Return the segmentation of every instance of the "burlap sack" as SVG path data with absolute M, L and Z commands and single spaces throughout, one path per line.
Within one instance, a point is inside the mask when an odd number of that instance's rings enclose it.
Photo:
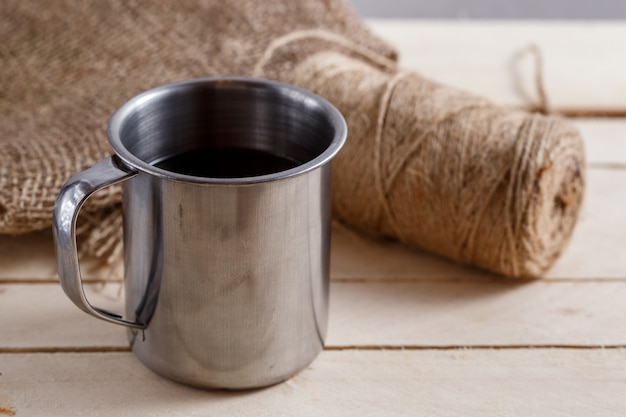
M 116 107 L 139 92 L 165 83 L 188 78 L 222 75 L 249 75 L 271 41 L 287 33 L 307 28 L 323 28 L 346 37 L 376 53 L 391 57 L 396 55 L 392 48 L 371 34 L 346 1 L 239 0 L 226 2 L 217 0 L 145 1 L 107 0 L 80 1 L 70 0 L 2 0 L 0 7 L 0 233 L 22 233 L 50 227 L 53 204 L 60 187 L 70 176 L 110 154 L 105 132 L 106 122 Z M 81 245 L 88 253 L 103 257 L 116 256 L 121 236 L 121 221 L 118 211 L 120 195 L 115 188 L 95 195 L 83 210 L 78 232 L 86 239 Z
M 581 137 L 572 126 L 560 118 L 503 109 L 481 98 L 444 86 L 397 67 L 393 49 L 371 34 L 344 0 L 313 1 L 251 0 L 229 2 L 190 0 L 176 2 L 64 1 L 5 0 L 1 6 L 0 33 L 4 41 L 0 47 L 2 92 L 0 101 L 3 123 L 0 129 L 0 233 L 18 233 L 50 226 L 53 201 L 62 183 L 73 173 L 109 154 L 104 132 L 106 120 L 117 106 L 137 92 L 174 80 L 213 75 L 252 75 L 285 81 L 310 89 L 335 103 L 347 118 L 350 133 L 346 146 L 333 162 L 333 214 L 341 221 L 372 233 L 382 234 L 450 258 L 511 276 L 541 276 L 561 254 L 576 222 L 584 190 L 585 164 Z M 81 230 L 86 239 L 83 247 L 96 256 L 116 256 L 120 246 L 119 192 L 111 188 L 94 199 L 83 215 Z

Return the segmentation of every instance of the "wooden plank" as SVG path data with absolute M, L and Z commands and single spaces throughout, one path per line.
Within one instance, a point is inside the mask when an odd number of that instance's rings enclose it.
M 605 346 L 626 345 L 626 311 L 623 307 L 626 296 L 626 282 L 552 282 L 544 281 L 524 282 L 509 280 L 462 280 L 441 282 L 433 281 L 390 283 L 331 283 L 330 315 L 327 347 L 362 346 L 387 346 L 404 347 L 427 346 L 443 347 L 454 346 Z M 0 351 L 44 350 L 83 348 L 126 348 L 127 344 L 123 328 L 91 317 L 78 309 L 65 296 L 57 284 L 6 284 L 0 286 Z M 119 284 L 110 284 L 104 289 L 87 286 L 87 296 L 94 305 L 116 311 L 123 311 L 123 297 L 118 291 Z
M 21 235 L 0 235 L 0 279 L 22 280 L 32 279 L 49 280 L 58 279 L 52 238 L 52 234 L 48 231 L 33 233 Z
M 374 31 L 398 48 L 403 66 L 413 69 L 430 78 L 489 98 L 498 103 L 520 106 L 537 103 L 537 96 L 534 82 L 535 66 L 532 56 L 521 54 L 530 44 L 536 44 L 542 52 L 544 65 L 544 82 L 550 103 L 558 110 L 626 112 L 626 55 L 620 51 L 626 51 L 626 22 L 620 21 L 609 22 L 523 21 L 455 21 L 395 20 L 368 20 Z
M 328 346 L 432 346 L 436 347 L 491 346 L 605 346 L 626 345 L 626 311 L 623 307 L 626 296 L 626 282 L 558 282 L 537 281 L 531 282 L 462 280 L 454 282 L 378 283 L 337 283 L 331 286 L 331 309 Z
M 0 235 L 0 282 L 13 281 L 57 281 L 58 278 L 52 231 L 44 230 L 21 235 Z M 82 272 L 86 281 L 111 280 L 120 280 L 123 276 L 122 263 L 116 263 L 112 265 L 104 265 L 94 258 L 82 257 L 81 262 Z
M 585 148 L 587 156 L 587 162 L 592 167 L 600 167 L 605 166 L 626 168 L 626 118 L 613 118 L 599 119 L 573 119 L 572 121 L 579 129 L 585 141 Z
M 372 237 L 350 229 L 345 226 L 334 225 L 332 239 L 331 268 L 331 279 L 336 281 L 357 280 L 381 280 L 385 281 L 458 278 L 492 278 L 497 276 L 479 269 L 459 264 L 421 250 L 408 247 L 398 242 L 389 239 Z
M 626 169 L 597 169 L 588 170 L 588 187 L 586 199 L 580 219 L 571 242 L 562 257 L 547 275 L 547 279 L 580 278 L 626 278 L 626 217 L 623 212 L 626 205 L 626 194 L 620 191 L 626 189 Z M 396 242 L 368 237 L 336 224 L 333 230 L 331 269 L 332 279 L 406 279 L 478 277 L 492 276 L 482 270 L 457 264 L 436 256 L 404 246 Z M 56 267 L 51 235 L 38 233 L 18 237 L 0 236 L 0 282 L 31 280 L 56 280 Z M 123 274 L 121 264 L 98 269 L 92 259 L 83 269 L 87 280 L 120 279 Z
M 622 349 L 588 350 L 534 349 L 528 350 L 325 351 L 305 370 L 288 381 L 266 389 L 238 392 L 198 390 L 168 381 L 149 371 L 128 353 L 4 354 L 0 354 L 0 410 L 6 415 L 38 417 L 70 416 L 200 416 L 217 415 L 256 416 L 296 415 L 300 416 L 339 415 L 381 416 L 534 416 L 550 417 L 579 416 L 617 416 L 626 414 L 626 352 Z
M 124 328 L 93 318 L 79 309 L 65 296 L 59 284 L 1 284 L 0 289 L 0 349 L 44 349 L 99 347 L 128 347 Z M 123 312 L 123 298 L 119 282 L 105 285 L 85 285 L 85 292 L 92 305 L 113 311 Z

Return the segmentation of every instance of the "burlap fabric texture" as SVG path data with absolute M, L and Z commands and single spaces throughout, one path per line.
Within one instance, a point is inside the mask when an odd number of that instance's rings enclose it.
M 575 225 L 584 189 L 584 154 L 579 134 L 562 119 L 502 109 L 483 99 L 438 84 L 396 67 L 395 50 L 372 34 L 344 0 L 294 2 L 286 0 L 240 0 L 231 2 L 188 0 L 175 2 L 137 1 L 4 0 L 0 6 L 0 115 L 0 233 L 19 233 L 49 227 L 55 196 L 67 177 L 111 153 L 105 139 L 105 122 L 117 106 L 140 91 L 180 79 L 220 75 L 254 75 L 298 84 L 329 99 L 345 114 L 350 130 L 348 143 L 333 164 L 333 211 L 336 219 L 374 234 L 383 234 L 447 257 L 511 276 L 541 276 L 561 253 Z M 119 254 L 121 231 L 119 190 L 112 188 L 93 197 L 81 216 L 82 247 L 96 256 L 109 257 Z

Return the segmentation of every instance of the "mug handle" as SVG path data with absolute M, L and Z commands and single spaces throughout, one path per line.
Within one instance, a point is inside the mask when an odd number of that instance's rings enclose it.
M 68 297 L 82 310 L 100 319 L 132 328 L 145 329 L 146 325 L 133 321 L 126 320 L 120 315 L 92 306 L 87 299 L 84 293 L 78 257 L 76 239 L 76 223 L 79 211 L 85 202 L 92 194 L 101 189 L 127 180 L 137 175 L 137 171 L 128 171 L 123 169 L 116 156 L 111 156 L 101 161 L 70 178 L 62 188 L 55 203 L 53 217 L 53 231 L 55 240 L 57 261 L 61 286 Z

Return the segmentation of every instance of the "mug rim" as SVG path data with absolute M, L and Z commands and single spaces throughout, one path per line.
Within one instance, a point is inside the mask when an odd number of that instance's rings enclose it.
M 267 79 L 247 77 L 203 77 L 169 83 L 145 91 L 134 96 L 121 105 L 113 114 L 109 120 L 107 127 L 107 134 L 108 140 L 114 152 L 121 161 L 130 168 L 147 173 L 154 176 L 170 180 L 201 184 L 230 185 L 241 185 L 271 182 L 301 175 L 324 165 L 330 161 L 344 145 L 347 137 L 347 125 L 343 116 L 335 106 L 320 96 L 305 89 L 286 83 Z M 334 136 L 328 146 L 318 155 L 312 159 L 293 168 L 264 175 L 226 178 L 206 177 L 183 174 L 156 167 L 133 154 L 123 143 L 120 132 L 124 122 L 142 102 L 154 100 L 175 90 L 195 85 L 212 84 L 221 84 L 242 85 L 276 89 L 298 94 L 314 102 L 324 110 L 325 115 L 334 129 Z

